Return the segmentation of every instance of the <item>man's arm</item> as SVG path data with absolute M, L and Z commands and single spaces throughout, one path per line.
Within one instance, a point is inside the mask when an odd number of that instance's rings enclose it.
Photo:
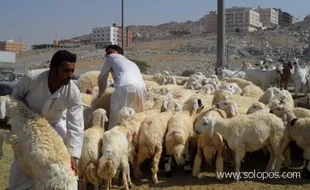
M 29 87 L 31 83 L 31 77 L 30 73 L 26 73 L 26 75 L 25 73 L 17 83 L 14 88 L 12 94 L 10 96 L 19 100 L 23 100 L 29 91 Z
M 66 123 L 67 129 L 67 146 L 69 153 L 71 157 L 80 158 L 83 143 L 84 127 L 83 110 L 81 97 L 80 93 L 75 93 L 68 105 L 67 110 L 67 119 Z
M 111 61 L 110 61 L 109 57 L 107 57 L 105 62 L 100 73 L 98 77 L 99 96 L 99 97 L 105 92 L 107 85 L 107 79 L 109 75 L 109 73 L 112 67 Z

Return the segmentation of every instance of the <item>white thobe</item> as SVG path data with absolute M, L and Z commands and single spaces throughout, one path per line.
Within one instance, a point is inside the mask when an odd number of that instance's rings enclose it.
M 25 74 L 17 84 L 11 96 L 20 100 L 23 100 L 30 109 L 46 118 L 47 120 L 63 139 L 67 147 L 69 154 L 74 157 L 80 158 L 82 148 L 84 127 L 83 110 L 80 92 L 77 86 L 76 86 L 72 80 L 68 85 L 64 85 L 51 95 L 48 85 L 48 80 L 49 70 L 33 70 Z M 16 160 L 14 159 L 11 170 L 10 181 L 10 185 L 21 183 L 21 187 L 26 188 L 22 183 L 29 183 L 22 174 L 18 171 L 18 167 L 16 167 Z
M 114 85 L 115 89 L 111 97 L 111 102 L 109 118 L 109 129 L 115 126 L 117 122 L 117 116 L 120 109 L 125 106 L 133 108 L 137 112 L 143 111 L 143 104 L 146 98 L 146 93 L 147 93 L 145 84 L 139 68 L 135 63 L 129 60 L 120 54 L 110 54 L 106 59 L 104 64 L 98 77 L 98 83 L 99 89 L 105 89 L 107 85 L 107 79 L 110 71 L 114 81 Z

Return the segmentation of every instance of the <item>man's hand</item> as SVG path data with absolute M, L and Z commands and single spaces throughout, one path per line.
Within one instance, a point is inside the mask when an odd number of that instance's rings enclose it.
M 71 157 L 71 166 L 72 170 L 76 171 L 75 172 L 75 175 L 78 175 L 79 174 L 78 159 L 75 157 Z

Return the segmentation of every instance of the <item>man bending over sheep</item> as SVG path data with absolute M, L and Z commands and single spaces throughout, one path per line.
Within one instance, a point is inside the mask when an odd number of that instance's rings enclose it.
M 107 86 L 107 78 L 110 71 L 113 77 L 115 89 L 111 97 L 109 118 L 109 122 L 108 129 L 112 128 L 116 125 L 117 121 L 117 117 L 119 110 L 123 107 L 129 107 L 133 109 L 137 113 L 143 111 L 143 104 L 146 100 L 147 93 L 145 84 L 142 77 L 140 70 L 136 64 L 123 56 L 123 51 L 121 47 L 117 45 L 110 45 L 106 47 L 106 55 L 107 57 L 100 74 L 98 77 L 99 97 L 104 93 Z
M 17 84 L 11 96 L 20 100 L 24 101 L 27 106 L 35 112 L 40 114 L 47 119 L 47 120 L 62 138 L 67 146 L 69 154 L 71 155 L 71 166 L 77 176 L 78 172 L 78 159 L 80 158 L 82 146 L 84 126 L 84 121 L 83 117 L 81 96 L 78 88 L 71 79 L 75 69 L 76 55 L 64 50 L 60 50 L 53 55 L 51 61 L 49 70 L 32 70 L 25 74 Z M 33 188 L 34 184 L 32 180 L 28 179 L 18 168 L 18 163 L 15 156 L 10 170 L 9 189 L 15 189 L 13 190 Z

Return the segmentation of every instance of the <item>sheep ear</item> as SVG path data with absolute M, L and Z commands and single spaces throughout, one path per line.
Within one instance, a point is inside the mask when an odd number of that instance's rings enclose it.
M 182 111 L 182 107 L 181 103 L 177 101 L 176 103 L 177 105 L 176 111 Z
M 212 121 L 210 121 L 211 125 L 209 125 L 209 136 L 212 137 L 214 132 L 214 122 Z
M 169 109 L 168 108 L 168 100 L 164 100 L 163 105 L 165 110 Z
M 236 110 L 237 108 L 235 104 L 231 104 L 233 105 L 229 106 L 229 110 L 232 115 L 232 116 L 236 116 Z
M 6 102 L 2 97 L 0 100 L 0 118 L 3 119 L 5 118 L 6 114 Z
M 287 115 L 288 114 L 284 113 L 282 115 L 282 121 L 285 122 L 287 121 Z
M 193 106 L 194 110 L 197 110 L 199 106 L 198 104 L 198 100 L 196 101 L 195 102 Z
M 110 121 L 109 120 L 106 114 L 103 116 L 103 120 L 106 122 Z

